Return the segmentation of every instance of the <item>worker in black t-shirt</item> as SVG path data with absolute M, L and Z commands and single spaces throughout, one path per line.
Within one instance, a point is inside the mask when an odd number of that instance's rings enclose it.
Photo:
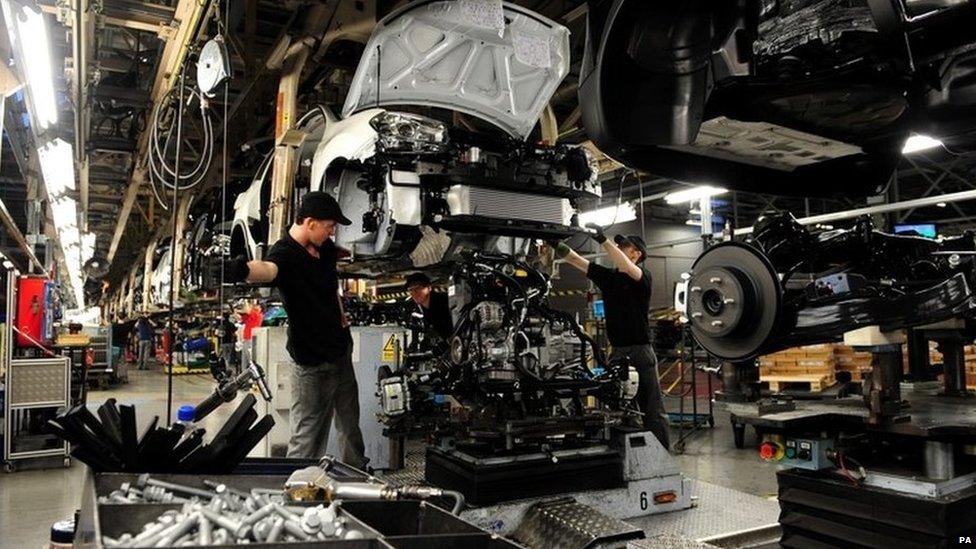
M 358 388 L 351 360 L 352 340 L 340 299 L 337 267 L 338 249 L 332 239 L 337 224 L 348 225 L 352 223 L 343 215 L 336 199 L 324 192 L 316 191 L 305 194 L 289 232 L 274 244 L 264 259 L 247 262 L 239 257 L 230 264 L 231 280 L 273 284 L 279 289 L 288 318 L 288 334 L 287 349 L 295 364 L 292 370 L 292 405 L 289 418 L 291 433 L 287 454 L 288 458 L 319 458 L 326 454 L 331 423 L 334 417 L 342 442 L 342 460 L 358 468 L 366 464 L 364 443 L 359 424 Z
M 425 334 L 432 347 L 441 346 L 449 342 L 453 332 L 454 325 L 449 305 L 448 297 L 445 293 L 432 290 L 432 280 L 425 273 L 413 273 L 406 278 L 406 288 L 411 298 L 418 306 L 423 314 L 425 327 Z
M 610 269 L 591 262 L 577 254 L 564 242 L 559 242 L 555 247 L 555 255 L 585 273 L 602 293 L 604 303 L 607 335 L 612 348 L 610 358 L 628 355 L 639 376 L 639 385 L 636 399 L 643 416 L 644 427 L 652 431 L 665 448 L 669 448 L 668 418 L 664 408 L 657 370 L 657 360 L 651 345 L 648 318 L 652 286 L 650 273 L 642 264 L 647 255 L 644 240 L 636 235 L 617 235 L 612 242 L 606 238 L 601 227 L 592 224 L 587 226 L 594 230 L 592 237 L 606 252 L 615 269 Z

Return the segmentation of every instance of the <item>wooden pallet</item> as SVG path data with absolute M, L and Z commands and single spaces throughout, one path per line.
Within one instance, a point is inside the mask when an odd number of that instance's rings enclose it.
M 796 374 L 794 375 L 775 375 L 762 377 L 761 381 L 767 383 L 771 392 L 780 392 L 787 385 L 793 385 L 806 384 L 810 392 L 819 392 L 835 383 L 834 375 L 830 374 Z

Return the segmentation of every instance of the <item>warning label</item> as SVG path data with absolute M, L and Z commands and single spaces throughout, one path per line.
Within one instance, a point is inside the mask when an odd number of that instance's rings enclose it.
M 382 349 L 381 358 L 381 362 L 393 362 L 396 360 L 397 338 L 396 334 L 391 334 L 385 337 L 385 342 Z

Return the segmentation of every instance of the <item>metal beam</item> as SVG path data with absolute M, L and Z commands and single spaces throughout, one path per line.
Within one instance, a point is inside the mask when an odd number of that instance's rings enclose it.
M 179 69 L 187 53 L 187 46 L 209 2 L 200 3 L 196 0 L 179 0 L 174 16 L 174 22 L 180 23 L 173 39 L 167 42 L 160 60 L 150 96 L 153 105 L 159 102 L 163 96 L 172 86 L 178 76 Z M 108 258 L 109 264 L 113 261 L 140 187 L 146 176 L 146 169 L 135 168 L 123 198 L 122 207 L 109 248 Z M 136 158 L 144 162 L 150 132 L 148 128 L 141 133 L 138 143 Z
M 24 236 L 21 232 L 2 199 L 0 197 L 0 219 L 5 227 L 7 232 L 17 243 L 19 247 L 33 264 L 38 268 L 41 273 L 46 273 L 46 268 L 38 259 Z
M 972 201 L 976 200 L 976 189 L 909 200 L 893 203 L 883 204 L 805 217 L 797 219 L 800 224 L 805 225 L 824 223 L 856 218 L 861 216 L 900 211 L 921 207 L 932 206 L 942 202 L 949 204 L 955 202 Z M 699 241 L 698 237 L 693 239 L 684 239 L 648 245 L 647 249 L 661 248 L 692 243 Z M 735 236 L 753 233 L 754 226 L 734 229 Z M 722 232 L 712 233 L 712 237 L 722 237 Z

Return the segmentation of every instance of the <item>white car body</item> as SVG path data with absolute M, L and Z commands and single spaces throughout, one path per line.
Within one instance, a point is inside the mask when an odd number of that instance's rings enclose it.
M 309 134 L 300 152 L 300 164 L 310 164 L 308 190 L 323 190 L 335 196 L 352 225 L 338 229 L 335 242 L 353 252 L 353 260 L 386 259 L 404 268 L 423 267 L 437 263 L 458 246 L 486 246 L 511 253 L 528 242 L 512 229 L 506 230 L 504 222 L 568 229 L 574 212 L 572 201 L 579 196 L 600 196 L 597 181 L 575 183 L 576 187 L 524 189 L 516 185 L 494 188 L 489 184 L 454 180 L 443 196 L 445 227 L 436 227 L 431 215 L 424 216 L 424 202 L 425 153 L 389 153 L 389 138 L 399 143 L 399 135 L 380 134 L 374 125 L 376 120 L 410 118 L 428 129 L 439 122 L 393 109 L 403 105 L 443 108 L 479 117 L 493 124 L 516 143 L 525 143 L 551 96 L 570 69 L 569 30 L 522 7 L 499 3 L 500 10 L 477 13 L 462 1 L 413 2 L 391 13 L 376 26 L 354 77 L 340 120 L 326 109 L 300 129 Z M 257 258 L 266 236 L 267 197 L 271 171 L 269 157 L 261 166 L 250 187 L 236 199 L 230 254 Z M 473 146 L 462 153 L 475 159 L 462 167 L 477 166 L 480 150 Z M 540 154 L 528 153 L 536 164 L 545 167 L 547 149 Z M 476 231 L 479 219 L 490 223 L 491 230 Z M 379 164 L 388 168 L 378 175 L 367 167 Z M 404 168 L 401 158 L 413 158 L 416 166 Z M 393 159 L 387 165 L 377 158 L 381 152 Z M 369 177 L 369 191 L 363 188 L 362 179 Z M 489 240 L 477 232 L 494 234 Z

